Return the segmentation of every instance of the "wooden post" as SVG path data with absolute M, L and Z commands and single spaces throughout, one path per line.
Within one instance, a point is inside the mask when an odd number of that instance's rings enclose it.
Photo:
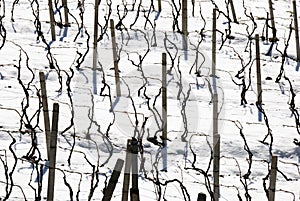
M 215 93 L 213 95 L 213 169 L 214 187 L 214 201 L 218 201 L 219 199 L 219 176 L 220 166 L 219 168 L 220 160 L 220 136 L 218 132 L 218 95 L 219 94 Z
M 269 201 L 274 201 L 275 199 L 276 182 L 277 170 L 277 163 L 278 157 L 276 156 L 272 156 L 271 167 L 270 177 L 269 194 Z
M 297 61 L 298 62 L 300 62 L 300 53 L 299 38 L 299 32 L 297 16 L 297 11 L 296 2 L 297 1 L 293 0 L 293 6 L 294 22 L 295 35 L 296 45 Z
M 198 196 L 197 201 L 206 201 L 206 194 L 203 193 L 199 193 Z
M 188 31 L 188 13 L 187 4 L 187 0 L 182 0 L 182 25 L 183 39 L 183 43 L 184 57 L 186 61 L 188 58 L 187 49 L 188 51 L 188 37 L 187 39 Z
M 233 2 L 233 0 L 229 0 L 229 3 L 232 11 L 233 21 L 236 23 L 238 23 L 235 10 Z
M 54 103 L 53 106 L 52 126 L 51 133 L 50 145 L 50 149 L 49 168 L 48 187 L 47 196 L 47 201 L 53 201 L 54 199 L 54 191 L 55 177 L 56 157 L 56 151 L 57 139 L 58 127 L 59 107 L 58 103 Z
M 48 0 L 49 11 L 50 19 L 50 27 L 51 31 L 52 41 L 55 41 L 56 39 L 55 24 L 54 12 L 53 9 L 52 0 Z
M 163 131 L 162 135 L 163 139 L 167 139 L 167 93 L 166 86 L 167 82 L 166 79 L 167 75 L 166 73 L 167 69 L 166 64 L 166 53 L 162 53 L 162 109 L 163 127 Z
M 162 153 L 163 167 L 163 171 L 167 171 L 167 90 L 166 86 L 167 82 L 167 75 L 166 73 L 167 69 L 166 53 L 162 53 L 162 118 L 163 122 L 162 129 L 162 134 L 163 146 Z
M 217 9 L 213 9 L 213 18 L 212 35 L 212 76 L 216 76 L 216 13 Z
M 120 97 L 121 95 L 120 85 L 119 72 L 118 63 L 116 47 L 115 29 L 115 28 L 113 19 L 111 19 L 110 22 L 111 35 L 112 43 L 113 54 L 114 66 L 115 76 L 116 92 L 117 97 Z
M 98 55 L 97 51 L 98 35 L 98 17 L 99 13 L 98 10 L 99 6 L 98 4 L 99 0 L 95 0 L 95 7 L 94 24 L 94 32 L 93 49 L 93 93 L 96 94 L 97 94 L 97 75 L 96 71 L 97 69 Z
M 161 0 L 158 0 L 158 12 L 161 12 L 162 10 Z
M 118 159 L 115 165 L 113 172 L 109 181 L 108 185 L 104 191 L 104 196 L 102 200 L 103 201 L 110 201 L 112 197 L 114 191 L 120 175 L 122 168 L 123 168 L 124 160 L 120 159 Z
M 187 0 L 182 0 L 182 31 L 184 35 L 187 35 L 188 33 L 188 22 L 187 20 L 188 18 L 187 13 L 188 15 L 187 4 Z
M 138 179 L 138 141 L 135 139 L 133 139 L 132 141 L 131 139 L 132 157 L 132 188 L 130 189 L 130 193 L 131 201 L 139 201 L 139 196 Z
M 187 0 L 182 0 L 182 24 L 183 40 L 183 48 L 186 52 L 187 51 L 188 45 L 187 34 L 188 36 L 188 13 L 187 4 Z
M 272 0 L 269 0 L 269 9 L 271 20 L 271 24 L 272 28 L 273 40 L 271 41 L 276 41 L 276 33 L 275 20 L 273 10 L 273 5 Z
M 64 8 L 65 23 L 65 26 L 69 26 L 69 21 L 68 17 L 69 11 L 67 4 L 67 0 L 62 0 L 62 4 Z
M 260 106 L 262 103 L 262 93 L 261 80 L 261 76 L 260 59 L 260 53 L 259 40 L 259 36 L 257 33 L 255 36 L 256 52 L 256 62 L 257 78 L 257 101 Z
M 125 164 L 124 177 L 123 184 L 122 197 L 122 201 L 128 201 L 128 195 L 130 179 L 130 174 L 132 162 L 132 154 L 131 143 L 131 139 L 128 139 L 127 144 L 126 157 Z
M 44 126 L 46 139 L 47 157 L 48 161 L 50 159 L 49 155 L 50 151 L 50 127 L 49 112 L 48 108 L 47 93 L 46 89 L 45 76 L 43 72 L 39 72 L 40 83 L 41 91 L 42 105 L 43 109 L 44 121 Z

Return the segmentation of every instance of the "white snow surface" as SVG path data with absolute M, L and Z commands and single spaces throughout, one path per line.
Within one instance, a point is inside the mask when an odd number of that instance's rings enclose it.
M 216 77 L 211 77 L 212 23 L 213 0 L 195 1 L 193 16 L 192 1 L 188 0 L 188 47 L 186 53 L 183 49 L 182 35 L 172 29 L 173 19 L 172 12 L 177 13 L 171 0 L 162 0 L 162 11 L 157 18 L 157 1 L 153 1 L 154 11 L 150 1 L 135 1 L 128 0 L 100 1 L 99 10 L 99 36 L 104 32 L 97 49 L 98 63 L 96 72 L 92 70 L 93 52 L 94 1 L 68 1 L 70 27 L 56 27 L 56 41 L 51 41 L 49 20 L 48 1 L 23 1 L 1 0 L 0 5 L 0 20 L 7 34 L 0 52 L 0 159 L 0 200 L 35 200 L 39 194 L 42 200 L 46 200 L 48 179 L 47 158 L 43 114 L 38 95 L 40 91 L 39 72 L 45 72 L 50 120 L 52 116 L 52 106 L 56 101 L 60 106 L 56 165 L 55 200 L 102 200 L 104 189 L 108 182 L 118 158 L 125 160 L 127 138 L 141 137 L 146 171 L 139 172 L 139 188 L 140 200 L 197 200 L 198 193 L 204 193 L 210 198 L 207 181 L 202 173 L 207 171 L 207 177 L 213 190 L 213 165 L 210 161 L 213 147 L 213 108 L 211 91 L 215 81 L 218 95 L 218 117 L 220 141 L 220 200 L 268 200 L 264 188 L 269 189 L 269 171 L 271 167 L 271 155 L 278 155 L 278 165 L 275 200 L 300 200 L 300 147 L 292 142 L 299 139 L 297 113 L 292 113 L 290 102 L 294 101 L 296 111 L 300 108 L 298 92 L 300 85 L 299 72 L 295 70 L 297 65 L 296 59 L 295 31 L 292 31 L 287 52 L 288 57 L 283 62 L 284 72 L 281 79 L 276 83 L 282 63 L 282 53 L 289 36 L 290 25 L 293 25 L 292 4 L 289 0 L 273 1 L 278 41 L 274 46 L 271 56 L 265 56 L 272 43 L 260 39 L 261 67 L 263 109 L 266 115 L 260 121 L 257 105 L 255 42 L 247 37 L 264 33 L 265 19 L 269 10 L 268 1 L 248 0 L 234 2 L 238 23 L 230 22 L 232 39 L 227 39 L 222 47 L 222 33 L 228 32 L 228 19 L 221 13 L 217 20 L 217 28 Z M 168 172 L 162 172 L 161 148 L 146 140 L 156 134 L 160 142 L 162 120 L 161 115 L 161 54 L 167 52 L 168 148 Z M 116 30 L 122 97 L 116 98 L 115 80 L 109 22 L 104 19 L 113 18 L 116 26 L 123 14 L 127 14 L 122 22 L 127 29 Z M 47 46 L 37 34 L 35 16 L 37 12 L 45 41 L 49 45 L 55 68 L 50 70 Z M 123 170 L 111 200 L 122 200 Z M 223 1 L 215 1 L 217 8 L 232 19 L 231 9 Z M 64 10 L 59 2 L 55 14 L 56 22 L 64 21 Z M 247 103 L 241 104 L 242 82 L 243 78 L 248 89 L 245 96 Z M 45 172 L 41 185 L 36 181 L 42 167 Z M 97 78 L 97 93 L 94 94 L 93 72 Z M 81 29 L 80 8 L 84 10 L 83 25 Z M 18 76 L 25 86 L 28 98 L 19 82 Z M 177 21 L 181 30 L 181 10 Z M 160 189 L 153 181 L 161 181 Z M 242 80 L 235 76 L 241 71 Z M 24 126 L 29 123 L 35 131 Z M 175 1 L 177 10 L 182 5 Z M 139 65 L 139 54 L 144 61 Z M 33 142 L 38 143 L 33 153 Z M 269 27 L 269 37 L 273 34 Z M 145 21 L 148 14 L 150 22 Z M 181 137 L 186 134 L 185 142 Z M 11 11 L 14 5 L 13 18 Z M 139 165 L 142 158 L 139 154 Z M 126 11 L 123 3 L 127 3 Z M 249 16 L 253 16 L 254 24 Z M 78 61 L 82 61 L 78 69 Z M 5 33 L 2 27 L 0 33 Z

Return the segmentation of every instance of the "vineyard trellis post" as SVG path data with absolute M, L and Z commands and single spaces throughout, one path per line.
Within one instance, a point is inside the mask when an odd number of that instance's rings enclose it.
M 40 83 L 41 91 L 42 105 L 43 109 L 44 121 L 44 125 L 46 140 L 47 155 L 47 159 L 49 160 L 50 148 L 50 134 L 51 136 L 50 125 L 49 112 L 48 107 L 47 94 L 46 87 L 45 76 L 43 72 L 39 72 Z
M 162 11 L 162 7 L 161 0 L 158 0 L 158 12 L 161 12 Z
M 130 189 L 130 201 L 139 201 L 139 197 L 138 176 L 138 162 L 139 144 L 140 142 L 135 138 L 131 138 L 133 139 L 128 139 L 127 144 L 126 157 L 124 175 L 123 185 L 122 194 L 122 201 L 127 201 L 128 199 L 128 194 L 130 179 L 130 173 L 131 171 L 132 181 L 132 186 Z
M 62 4 L 64 9 L 65 22 L 65 26 L 69 26 L 69 21 L 68 17 L 69 11 L 67 4 L 67 0 L 62 0 Z
M 273 36 L 272 41 L 276 41 L 277 35 L 276 37 L 276 33 L 277 29 L 276 31 L 275 21 L 273 9 L 273 5 L 272 0 L 267 1 L 269 2 L 269 9 L 271 21 L 272 31 Z
M 55 176 L 56 160 L 57 140 L 58 126 L 59 108 L 59 104 L 54 102 L 53 107 L 52 125 L 51 132 L 50 144 L 49 165 L 49 169 L 48 186 L 47 197 L 47 201 L 53 201 L 54 199 L 54 194 Z
M 50 19 L 50 25 L 51 33 L 52 41 L 55 41 L 56 39 L 55 25 L 55 21 L 53 7 L 52 0 L 48 0 L 49 13 Z
M 182 0 L 182 25 L 183 41 L 183 48 L 184 52 L 185 60 L 187 60 L 187 56 L 188 42 L 188 37 L 187 39 L 188 31 L 188 13 L 187 4 L 187 0 Z
M 220 166 L 219 168 L 220 160 L 220 136 L 218 132 L 218 95 L 217 90 L 216 63 L 216 14 L 217 10 L 215 7 L 213 10 L 212 37 L 212 72 L 213 90 L 212 94 L 213 108 L 213 175 L 214 183 L 213 185 L 214 201 L 218 201 L 219 199 L 219 176 Z
M 94 11 L 95 9 L 94 20 L 94 32 L 93 49 L 93 68 L 92 66 L 93 74 L 93 93 L 96 94 L 97 94 L 97 71 L 98 53 L 97 49 L 98 45 L 98 26 L 99 4 L 99 0 L 95 0 L 95 6 Z
M 187 4 L 187 0 L 182 0 L 182 31 L 185 37 L 186 35 L 187 37 L 188 31 L 188 15 Z
M 131 143 L 131 139 L 128 139 L 127 144 L 126 156 L 125 163 L 124 178 L 123 182 L 122 197 L 122 201 L 127 201 L 128 199 L 128 195 L 130 179 L 130 174 L 132 163 L 132 156 Z
M 277 172 L 277 166 L 278 156 L 274 155 L 272 155 L 271 164 L 270 176 L 269 193 L 269 201 L 274 201 L 275 199 L 276 182 Z
M 294 23 L 294 28 L 295 34 L 296 46 L 297 62 L 297 66 L 296 70 L 298 71 L 299 70 L 300 62 L 300 53 L 299 36 L 298 19 L 297 11 L 296 2 L 297 1 L 293 0 L 293 7 Z
M 115 76 L 116 92 L 116 96 L 119 97 L 121 96 L 120 82 L 119 73 L 117 53 L 116 46 L 115 29 L 114 22 L 112 18 L 110 21 L 111 36 L 112 42 L 113 58 L 114 68 Z
M 130 193 L 131 201 L 139 201 L 139 195 L 138 178 L 138 151 L 139 153 L 138 147 L 138 143 L 139 143 L 134 137 L 131 141 L 132 159 L 132 188 L 130 189 Z
M 213 17 L 212 34 L 212 76 L 215 76 L 216 74 L 216 13 L 217 9 L 213 9 Z
M 120 175 L 124 164 L 124 160 L 118 158 L 113 171 L 108 184 L 104 191 L 104 195 L 102 201 L 110 201 L 112 197 L 114 191 Z
M 256 66 L 257 82 L 257 101 L 258 105 L 262 106 L 262 95 L 261 78 L 261 73 L 260 56 L 260 51 L 259 40 L 259 36 L 257 33 L 255 36 L 256 53 Z M 260 111 L 259 110 L 258 116 L 258 120 L 261 121 L 262 121 L 262 115 Z
M 234 7 L 233 0 L 229 0 L 229 2 L 232 12 L 233 20 L 235 23 L 239 23 L 238 22 L 236 15 L 235 8 Z
M 214 201 L 218 201 L 219 199 L 220 190 L 219 189 L 219 182 L 220 166 L 219 168 L 220 160 L 220 136 L 218 130 L 218 95 L 216 90 L 216 86 L 214 86 L 213 103 L 213 172 L 214 186 L 213 190 L 214 194 Z M 215 77 L 212 79 L 216 79 Z
M 167 69 L 166 53 L 162 53 L 162 117 L 163 121 L 162 128 L 162 134 L 163 146 L 162 153 L 163 167 L 163 171 L 167 171 L 167 90 L 166 88 L 167 80 L 166 67 Z

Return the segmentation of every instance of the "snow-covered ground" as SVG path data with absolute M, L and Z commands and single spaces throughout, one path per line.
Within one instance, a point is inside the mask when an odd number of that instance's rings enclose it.
M 213 146 L 212 128 L 213 116 L 212 91 L 215 79 L 218 94 L 219 132 L 221 140 L 220 157 L 220 200 L 267 200 L 266 191 L 269 187 L 270 154 L 278 156 L 278 167 L 276 185 L 276 200 L 300 200 L 300 147 L 293 142 L 300 141 L 298 113 L 299 101 L 298 91 L 300 81 L 296 59 L 295 33 L 293 29 L 289 40 L 290 25 L 294 27 L 291 1 L 273 1 L 278 41 L 273 47 L 270 55 L 266 55 L 273 43 L 260 39 L 263 114 L 256 108 L 257 88 L 254 34 L 266 35 L 265 20 L 269 11 L 268 1 L 250 0 L 234 1 L 238 23 L 229 23 L 225 15 L 232 19 L 230 7 L 222 1 L 188 1 L 188 49 L 184 52 L 182 35 L 177 32 L 176 20 L 172 17 L 178 15 L 178 27 L 181 31 L 181 5 L 176 1 L 162 1 L 162 13 L 157 13 L 157 1 L 144 1 L 119 1 L 101 0 L 99 7 L 99 34 L 97 71 L 92 70 L 93 56 L 94 1 L 68 1 L 70 27 L 56 27 L 56 41 L 51 41 L 49 20 L 48 1 L 7 1 L 0 1 L 0 34 L 0 44 L 5 44 L 0 50 L 0 160 L 0 200 L 24 200 L 47 199 L 48 166 L 44 129 L 43 113 L 40 101 L 39 71 L 43 71 L 46 75 L 48 101 L 51 119 L 53 102 L 60 104 L 55 189 L 55 200 L 100 200 L 118 158 L 125 160 L 127 138 L 136 137 L 142 139 L 143 155 L 139 154 L 139 165 L 144 156 L 144 171 L 139 172 L 139 186 L 140 200 L 197 200 L 198 193 L 204 192 L 210 200 L 209 189 L 213 187 L 213 166 L 210 160 Z M 153 144 L 148 139 L 156 136 L 160 143 L 162 121 L 161 116 L 161 57 L 163 52 L 167 53 L 168 135 L 168 172 L 162 172 L 161 147 Z M 113 58 L 109 22 L 113 18 L 116 26 L 122 18 L 120 29 L 116 31 L 122 97 L 116 98 Z M 215 6 L 219 9 L 217 23 L 216 77 L 211 77 L 212 23 L 212 11 Z M 122 196 L 123 173 L 114 192 L 112 200 L 120 200 Z M 57 22 L 64 21 L 64 10 L 59 1 L 54 15 Z M 282 54 L 288 41 L 287 57 L 282 60 Z M 226 33 L 230 33 L 230 38 L 223 43 Z M 37 181 L 43 171 L 42 183 Z M 273 30 L 268 28 L 270 38 Z M 281 65 L 284 72 L 280 78 Z M 38 37 L 39 28 L 43 34 Z M 175 22 L 175 32 L 171 29 Z M 97 93 L 92 93 L 96 85 Z M 97 83 L 92 82 L 95 75 Z M 244 88 L 246 93 L 242 96 Z

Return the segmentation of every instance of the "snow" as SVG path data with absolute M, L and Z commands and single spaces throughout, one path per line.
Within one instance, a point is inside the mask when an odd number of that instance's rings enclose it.
M 139 186 L 140 200 L 196 200 L 199 192 L 204 192 L 210 200 L 207 188 L 207 179 L 213 189 L 213 168 L 210 162 L 213 144 L 212 127 L 213 116 L 212 91 L 213 80 L 215 78 L 219 101 L 219 132 L 221 139 L 220 178 L 220 200 L 241 200 L 248 200 L 246 193 L 250 195 L 252 200 L 267 200 L 263 181 L 269 187 L 270 152 L 278 157 L 278 167 L 276 185 L 276 200 L 300 200 L 299 180 L 300 176 L 300 147 L 293 143 L 294 139 L 300 139 L 295 118 L 290 108 L 292 97 L 288 80 L 282 77 L 278 84 L 275 81 L 280 71 L 282 56 L 289 33 L 289 27 L 293 19 L 291 1 L 273 1 L 277 32 L 279 41 L 274 45 L 271 56 L 265 56 L 272 43 L 260 40 L 263 109 L 266 115 L 268 122 L 263 118 L 259 121 L 259 112 L 256 106 L 257 95 L 256 84 L 255 41 L 248 42 L 248 36 L 256 25 L 245 15 L 253 15 L 257 27 L 252 36 L 263 33 L 266 14 L 269 8 L 267 1 L 248 0 L 242 1 L 234 1 L 239 24 L 231 23 L 231 34 L 235 39 L 228 39 L 220 49 L 222 42 L 222 33 L 228 31 L 228 20 L 221 14 L 217 21 L 217 54 L 216 58 L 217 78 L 211 77 L 211 36 L 213 3 L 209 1 L 195 1 L 195 16 L 192 16 L 192 2 L 188 1 L 188 19 L 189 41 L 187 53 L 183 49 L 182 35 L 172 30 L 174 6 L 171 1 L 162 1 L 162 11 L 156 20 L 157 12 L 152 10 L 149 14 L 149 22 L 145 25 L 151 1 L 143 1 L 140 13 L 135 24 L 129 29 L 136 18 L 139 0 L 132 11 L 132 1 L 101 1 L 99 8 L 99 22 L 102 27 L 106 24 L 104 16 L 113 18 L 116 25 L 122 15 L 128 13 L 122 22 L 128 30 L 116 31 L 122 97 L 116 98 L 111 40 L 109 28 L 98 43 L 97 94 L 93 94 L 93 37 L 94 1 L 85 1 L 81 8 L 76 1 L 68 2 L 71 26 L 60 28 L 56 26 L 57 41 L 51 41 L 49 20 L 48 1 L 20 1 L 15 4 L 13 22 L 11 18 L 12 0 L 0 1 L 0 16 L 5 16 L 2 21 L 7 33 L 5 43 L 0 52 L 0 93 L 0 199 L 5 199 L 8 189 L 14 184 L 8 200 L 33 200 L 40 194 L 42 200 L 46 200 L 48 175 L 46 145 L 44 130 L 43 112 L 39 105 L 39 71 L 45 71 L 50 118 L 52 118 L 52 105 L 56 102 L 60 104 L 55 186 L 55 200 L 101 200 L 106 186 L 118 158 L 125 160 L 127 139 L 134 136 L 142 138 L 146 172 L 139 172 Z M 167 66 L 170 71 L 167 76 L 168 114 L 168 172 L 162 172 L 161 148 L 148 141 L 147 137 L 161 136 L 161 65 L 161 52 L 167 52 Z M 296 68 L 296 46 L 293 30 L 287 51 L 288 57 L 284 63 L 284 74 L 289 80 L 295 94 L 295 110 L 299 107 L 298 89 L 300 80 Z M 248 104 L 241 104 L 242 80 L 235 76 L 249 61 L 249 65 L 239 75 L 245 77 L 245 84 L 250 87 L 245 95 Z M 122 196 L 123 170 L 111 200 L 120 200 Z M 37 14 L 37 6 L 45 43 L 37 35 L 33 13 Z M 227 15 L 227 7 L 225 2 L 216 1 L 219 10 Z M 50 69 L 48 44 L 56 69 Z M 29 123 L 33 126 L 37 139 L 33 141 L 30 128 L 24 126 Z M 84 9 L 83 22 L 83 29 L 78 30 L 81 22 L 79 8 Z M 64 20 L 62 7 L 55 13 L 56 22 L 60 21 L 59 11 Z M 18 77 L 19 75 L 28 93 L 28 103 Z M 41 170 L 44 171 L 41 187 L 37 179 Z M 155 185 L 150 179 L 158 179 L 163 185 Z M 33 154 L 32 141 L 37 143 L 37 148 Z M 74 125 L 67 129 L 70 125 L 74 111 Z M 181 14 L 178 19 L 178 26 L 181 30 Z M 25 117 L 21 108 L 27 106 Z M 253 157 L 245 150 L 247 144 Z M 249 57 L 249 48 L 251 44 L 252 58 Z M 67 82 L 68 76 L 72 78 L 69 87 Z M 123 2 L 126 2 L 128 11 L 124 10 Z M 199 34 L 203 28 L 205 38 Z M 112 13 L 108 8 L 112 2 Z M 139 66 L 141 56 L 144 62 Z M 202 174 L 199 169 L 203 170 L 207 175 Z M 249 177 L 242 177 L 250 172 Z M 142 123 L 147 119 L 144 128 Z M 269 29 L 269 37 L 273 32 Z M 176 2 L 177 10 L 180 5 Z M 117 5 L 120 11 L 118 16 Z

